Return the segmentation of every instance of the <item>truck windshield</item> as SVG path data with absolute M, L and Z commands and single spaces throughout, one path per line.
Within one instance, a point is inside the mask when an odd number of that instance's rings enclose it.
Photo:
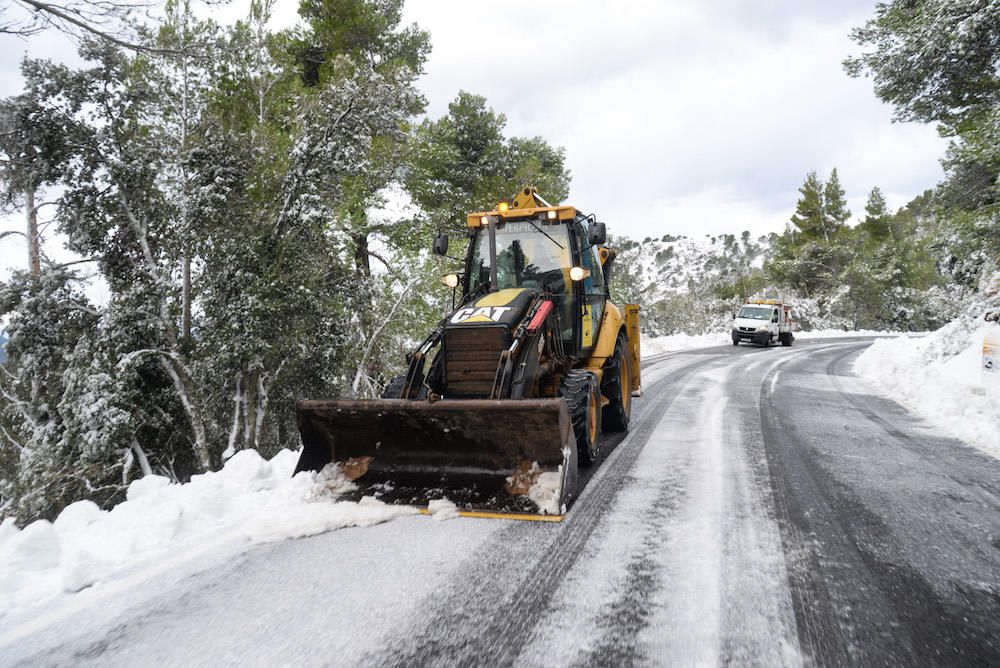
M 533 225 L 522 221 L 496 225 L 497 280 L 499 289 L 520 287 L 539 288 L 547 287 L 554 293 L 566 293 L 571 283 L 568 274 L 571 267 L 568 232 L 566 225 Z M 486 228 L 479 228 L 473 243 L 470 292 L 482 284 L 488 284 L 490 279 L 489 254 L 489 237 Z
M 759 320 L 770 320 L 774 312 L 773 308 L 767 307 L 763 307 L 743 306 L 737 316 L 741 318 Z

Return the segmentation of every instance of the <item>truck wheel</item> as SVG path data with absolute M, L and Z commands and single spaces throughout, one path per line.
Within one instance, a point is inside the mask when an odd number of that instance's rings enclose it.
M 792 345 L 794 339 L 792 333 L 782 333 L 779 338 L 782 345 L 787 347 Z
M 740 341 L 738 337 L 734 336 L 732 338 L 732 343 L 734 346 L 738 346 Z
M 613 358 L 604 368 L 605 385 L 602 391 L 603 395 L 609 399 L 609 404 L 602 409 L 603 432 L 622 432 L 627 431 L 630 419 L 631 403 L 631 376 L 630 361 L 627 355 L 627 343 L 625 337 L 620 334 L 617 339 Z
M 593 465 L 598 455 L 602 412 L 600 406 L 600 392 L 596 374 L 582 369 L 572 369 L 564 378 L 560 392 L 567 403 L 578 449 L 578 461 L 585 466 Z

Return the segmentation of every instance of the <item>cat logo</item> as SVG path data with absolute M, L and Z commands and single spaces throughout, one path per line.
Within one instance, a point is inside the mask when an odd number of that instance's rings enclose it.
M 451 318 L 450 322 L 454 324 L 486 322 L 499 322 L 505 312 L 512 310 L 512 307 L 496 306 L 498 307 L 484 306 L 476 308 L 466 308 L 458 310 Z

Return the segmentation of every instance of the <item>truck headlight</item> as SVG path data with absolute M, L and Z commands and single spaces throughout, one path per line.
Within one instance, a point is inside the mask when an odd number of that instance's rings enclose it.
M 759 331 L 767 331 L 768 327 L 765 325 L 761 325 L 763 326 L 758 326 L 757 329 Z

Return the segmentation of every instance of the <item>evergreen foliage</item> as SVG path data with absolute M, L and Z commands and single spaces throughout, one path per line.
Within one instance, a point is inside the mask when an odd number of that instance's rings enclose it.
M 453 182 L 459 207 L 496 201 L 523 183 L 537 184 L 557 200 L 569 190 L 563 152 L 539 138 L 506 138 L 502 114 L 490 110 L 483 98 L 462 93 L 446 118 L 413 124 L 425 105 L 414 84 L 429 50 L 429 36 L 418 27 L 400 25 L 402 0 L 310 0 L 301 4 L 302 27 L 277 33 L 266 28 L 274 1 L 253 0 L 247 18 L 226 29 L 196 17 L 189 0 L 169 0 L 161 24 L 138 28 L 142 48 L 124 50 L 110 40 L 84 41 L 79 52 L 87 65 L 76 70 L 42 60 L 24 60 L 25 92 L 0 103 L 2 167 L 0 179 L 7 208 L 29 208 L 24 194 L 55 185 L 55 224 L 73 252 L 90 261 L 109 296 L 103 304 L 88 303 L 82 288 L 90 277 L 47 262 L 0 285 L 0 311 L 8 323 L 7 360 L 0 370 L 0 516 L 53 517 L 66 503 L 87 497 L 106 507 L 121 499 L 130 480 L 152 472 L 180 480 L 217 467 L 240 448 L 256 448 L 266 455 L 298 444 L 293 402 L 306 397 L 375 396 L 405 362 L 405 355 L 443 315 L 450 295 L 438 283 L 443 261 L 427 252 L 441 209 L 425 205 L 438 182 Z M 391 214 L 382 210 L 410 200 L 417 203 Z M 480 161 L 480 170 L 467 170 L 467 160 Z

